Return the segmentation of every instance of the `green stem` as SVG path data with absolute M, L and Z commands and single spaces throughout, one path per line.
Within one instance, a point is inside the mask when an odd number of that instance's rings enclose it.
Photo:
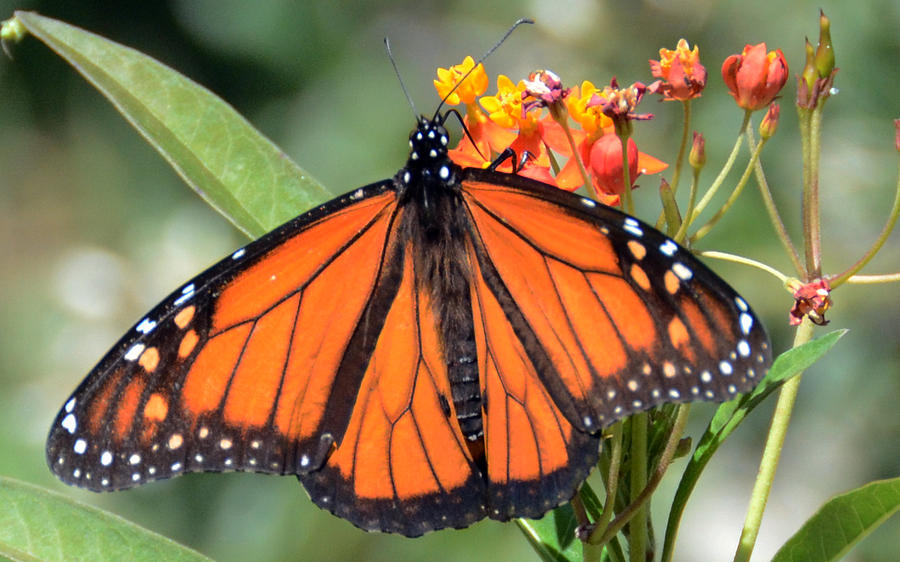
M 815 279 L 821 277 L 821 231 L 819 193 L 819 179 L 821 144 L 821 129 L 824 104 L 820 103 L 811 112 L 809 132 L 810 139 L 809 164 L 809 184 L 804 186 L 804 206 L 803 210 L 804 222 L 804 232 L 807 242 L 806 269 L 810 279 Z
M 855 275 L 847 279 L 845 283 L 852 284 L 878 284 L 896 282 L 900 282 L 900 273 L 895 273 L 891 274 L 869 275 Z
M 781 388 L 755 483 L 738 547 L 734 558 L 734 562 L 749 562 L 759 531 L 763 514 L 775 475 L 802 375 L 802 373 L 785 382 Z M 815 326 L 805 317 L 795 334 L 793 346 L 795 348 L 811 340 Z
M 691 99 L 682 101 L 683 115 L 683 125 L 680 145 L 674 168 L 673 175 L 670 184 L 673 194 L 677 193 L 677 191 L 684 160 L 684 156 L 687 150 L 691 119 Z M 665 218 L 662 212 L 657 221 L 656 226 L 657 230 L 662 230 L 663 223 Z
M 694 169 L 690 189 L 688 205 L 684 214 L 684 217 L 678 230 L 673 238 L 678 244 L 683 244 L 686 236 L 687 230 L 691 223 L 689 219 L 693 214 L 695 206 L 697 190 L 699 179 L 700 169 Z
M 724 181 L 734 164 L 744 137 L 743 133 L 749 125 L 751 112 L 746 110 L 744 117 L 736 142 L 724 166 L 708 190 L 701 199 L 693 213 L 689 216 L 684 217 L 686 221 L 693 222 L 697 217 L 706 207 Z
M 622 445 L 622 435 L 623 431 L 621 422 L 613 425 L 608 431 L 610 434 L 609 444 L 610 450 L 610 459 L 605 482 L 606 494 L 603 511 L 601 515 L 595 523 L 595 530 L 606 528 L 610 520 L 615 507 L 615 500 L 617 496 L 623 448 Z
M 673 193 L 677 192 L 681 171 L 683 166 L 684 158 L 688 144 L 691 118 L 691 100 L 689 99 L 682 102 L 683 112 L 683 125 L 681 141 L 671 182 L 670 183 Z
M 775 203 L 761 163 L 758 160 L 754 168 L 757 182 L 764 205 L 774 229 L 794 267 L 798 275 L 803 276 L 805 271 L 798 252 L 789 235 Z M 755 150 L 756 145 L 752 128 L 747 128 L 747 135 L 750 151 Z
M 631 562 L 645 562 L 649 538 L 648 533 L 648 507 L 646 503 L 636 504 L 647 484 L 648 461 L 647 452 L 647 443 L 649 416 L 646 412 L 642 412 L 631 417 L 630 477 L 630 501 L 632 505 L 639 505 L 634 514 L 629 524 L 629 556 Z
M 591 198 L 598 199 L 598 196 L 589 175 L 587 173 L 579 151 L 572 134 L 567 119 L 562 119 L 557 121 L 563 129 L 572 152 L 572 158 L 575 158 L 585 188 Z
M 660 457 L 659 463 L 652 477 L 642 491 L 628 507 L 623 510 L 609 526 L 597 542 L 597 544 L 607 544 L 625 525 L 630 523 L 641 509 L 646 509 L 647 501 L 659 485 L 673 458 L 688 418 L 690 410 L 690 404 L 684 404 L 679 406 L 669 439 Z M 631 524 L 631 530 L 632 536 L 635 531 L 635 524 Z M 633 417 L 646 416 L 644 412 Z M 633 554 L 630 559 L 634 560 Z
M 714 251 L 702 251 L 696 253 L 698 255 L 715 259 L 719 259 L 753 267 L 769 273 L 780 280 L 783 284 L 788 281 L 788 277 L 778 270 L 761 262 L 741 256 L 724 252 Z
M 845 282 L 863 268 L 878 252 L 887 240 L 895 225 L 900 214 L 900 173 L 898 173 L 898 180 L 895 193 L 895 199 L 886 224 L 879 236 L 864 256 L 846 271 L 830 281 L 831 288 L 839 286 Z
M 762 149 L 766 143 L 765 138 L 756 147 L 740 179 L 729 197 L 724 204 L 709 221 L 697 230 L 690 238 L 692 244 L 704 237 L 727 212 L 733 205 L 747 183 L 754 168 L 758 160 Z
M 627 214 L 634 215 L 634 208 L 631 187 L 632 178 L 630 177 L 630 173 L 628 155 L 628 142 L 629 136 L 625 134 L 621 134 L 620 139 L 622 149 L 623 171 L 624 190 L 622 196 L 622 200 L 623 208 Z

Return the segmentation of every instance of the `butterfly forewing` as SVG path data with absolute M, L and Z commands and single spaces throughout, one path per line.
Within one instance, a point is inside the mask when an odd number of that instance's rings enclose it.
M 494 292 L 508 294 L 505 311 L 510 324 L 519 328 L 520 340 L 538 339 L 529 351 L 547 388 L 575 427 L 592 432 L 624 416 L 665 402 L 697 400 L 727 400 L 756 386 L 771 361 L 770 343 L 763 327 L 744 300 L 696 258 L 662 234 L 642 222 L 593 201 L 518 176 L 498 174 L 469 169 L 463 187 L 477 243 L 478 257 L 497 273 L 486 277 L 497 287 Z M 563 407 L 574 400 L 572 408 Z
M 191 471 L 250 470 L 283 474 L 303 470 L 302 459 L 320 459 L 328 451 L 320 446 L 323 421 L 318 407 L 333 385 L 336 368 L 379 270 L 395 195 L 384 183 L 366 187 L 302 216 L 229 256 L 180 288 L 149 313 L 106 355 L 67 401 L 51 429 L 47 447 L 48 464 L 63 481 L 97 491 L 115 490 Z M 331 298 L 335 290 L 344 294 L 343 302 Z M 344 274 L 349 268 L 356 273 L 352 280 Z M 352 281 L 353 291 L 340 290 Z

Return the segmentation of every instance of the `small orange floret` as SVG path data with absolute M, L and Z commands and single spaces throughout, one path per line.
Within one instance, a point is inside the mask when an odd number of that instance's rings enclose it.
M 660 61 L 649 60 L 653 76 L 662 79 L 656 91 L 664 96 L 664 99 L 683 101 L 694 98 L 699 97 L 707 82 L 707 72 L 705 68 L 699 61 L 699 50 L 697 46 L 690 50 L 688 42 L 684 39 L 680 39 L 675 50 L 660 49 Z

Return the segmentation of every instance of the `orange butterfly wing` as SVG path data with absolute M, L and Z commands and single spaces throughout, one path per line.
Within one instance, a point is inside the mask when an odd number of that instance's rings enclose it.
M 745 302 L 729 287 L 690 254 L 653 229 L 628 216 L 594 202 L 518 176 L 468 169 L 461 185 L 474 232 L 471 253 L 479 272 L 473 278 L 479 369 L 485 404 L 485 442 L 491 517 L 502 518 L 540 513 L 570 498 L 597 459 L 597 441 L 590 436 L 622 417 L 669 401 L 727 400 L 756 386 L 772 360 L 767 335 Z
M 120 489 L 185 472 L 208 470 L 250 470 L 283 474 L 309 470 L 329 453 L 331 443 L 322 436 L 337 432 L 350 415 L 328 419 L 322 407 L 336 387 L 336 378 L 377 283 L 396 206 L 396 195 L 388 181 L 355 192 L 291 222 L 238 251 L 193 280 L 156 307 L 116 345 L 82 383 L 57 417 L 48 440 L 48 462 L 61 480 L 97 491 Z

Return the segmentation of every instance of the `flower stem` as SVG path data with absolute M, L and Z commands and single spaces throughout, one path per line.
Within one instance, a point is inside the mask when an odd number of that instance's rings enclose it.
M 648 458 L 647 453 L 647 444 L 649 417 L 646 411 L 635 415 L 631 417 L 630 477 L 630 500 L 632 505 L 636 504 L 647 483 Z M 631 562 L 645 562 L 648 543 L 648 524 L 649 518 L 648 507 L 645 502 L 637 508 L 630 522 L 629 547 L 629 555 Z
M 734 559 L 735 562 L 749 562 L 759 531 L 763 514 L 775 475 L 802 375 L 801 373 L 785 382 L 780 391 L 757 476 L 752 493 L 744 525 Z M 795 348 L 811 340 L 813 334 L 814 326 L 808 317 L 803 319 L 795 334 L 793 346 Z
M 831 287 L 834 288 L 844 283 L 864 267 L 874 257 L 884 244 L 891 233 L 895 225 L 900 214 L 900 172 L 898 172 L 898 179 L 893 206 L 889 214 L 888 221 L 877 239 L 864 256 L 845 272 L 830 280 Z
M 751 266 L 769 273 L 780 280 L 783 284 L 787 282 L 788 278 L 785 274 L 776 269 L 761 262 L 745 257 L 723 252 L 715 251 L 703 251 L 696 253 L 700 256 L 724 260 Z
M 891 274 L 869 275 L 854 275 L 847 279 L 845 283 L 852 284 L 877 284 L 895 282 L 900 282 L 900 273 L 895 273 Z
M 619 136 L 622 149 L 624 190 L 622 196 L 622 202 L 623 208 L 627 214 L 634 215 L 634 207 L 631 189 L 633 178 L 630 177 L 630 173 L 628 155 L 628 143 L 629 135 L 623 133 Z
M 572 150 L 572 157 L 575 158 L 585 188 L 591 198 L 598 199 L 598 195 L 586 170 L 579 151 L 566 118 L 558 121 L 565 134 L 571 150 Z
M 776 233 L 798 274 L 802 276 L 805 271 L 796 248 L 793 243 L 789 235 L 775 203 L 764 172 L 761 164 L 758 160 L 755 167 L 755 174 L 762 199 Z M 752 129 L 748 127 L 747 132 L 747 137 L 750 149 L 755 151 L 755 142 Z
M 680 177 L 689 136 L 691 117 L 691 100 L 689 99 L 682 102 L 683 112 L 683 127 L 681 141 L 671 182 L 672 192 L 676 193 Z
M 803 213 L 804 231 L 806 242 L 806 269 L 810 280 L 821 277 L 821 227 L 819 207 L 819 166 L 821 147 L 821 132 L 823 104 L 819 103 L 811 112 L 809 123 L 809 172 L 807 176 L 808 183 L 804 185 Z
M 608 469 L 606 472 L 607 476 L 605 480 L 606 497 L 602 514 L 595 523 L 595 529 L 605 529 L 611 519 L 612 514 L 615 508 L 615 502 L 618 491 L 619 473 L 621 467 L 622 453 L 622 422 L 613 425 L 608 431 L 610 435 L 609 442 L 610 452 Z
M 687 421 L 690 410 L 690 404 L 683 404 L 678 408 L 675 420 L 673 424 L 670 436 L 662 453 L 658 464 L 652 476 L 642 491 L 635 498 L 616 518 L 603 533 L 596 544 L 606 544 L 627 524 L 632 522 L 638 511 L 642 508 L 646 508 L 646 503 L 661 481 L 673 458 Z M 636 530 L 634 523 L 631 527 L 632 537 Z M 647 416 L 646 412 L 632 417 Z M 632 551 L 631 560 L 635 559 Z
M 724 166 L 710 187 L 697 205 L 693 213 L 689 216 L 686 215 L 685 220 L 692 223 L 696 218 L 707 206 L 721 185 L 733 166 L 736 159 L 743 140 L 743 133 L 748 127 L 750 121 L 751 111 L 746 111 L 744 117 L 736 142 Z
M 699 180 L 700 169 L 694 169 L 693 172 L 690 188 L 688 204 L 684 214 L 684 218 L 681 223 L 678 230 L 673 238 L 678 244 L 683 244 L 686 236 L 687 230 L 691 223 L 688 219 L 692 216 L 695 206 L 696 201 L 697 187 Z
M 691 243 L 694 243 L 706 235 L 733 205 L 747 183 L 754 168 L 758 160 L 762 149 L 766 143 L 764 138 L 756 147 L 742 175 L 730 196 L 723 205 L 708 222 L 698 229 L 690 238 Z
M 674 168 L 672 179 L 670 183 L 673 195 L 676 193 L 683 165 L 684 157 L 688 143 L 688 138 L 690 129 L 691 115 L 691 99 L 682 101 L 683 115 L 683 126 L 680 146 Z M 662 230 L 665 222 L 665 213 L 661 212 L 656 224 L 657 230 Z

